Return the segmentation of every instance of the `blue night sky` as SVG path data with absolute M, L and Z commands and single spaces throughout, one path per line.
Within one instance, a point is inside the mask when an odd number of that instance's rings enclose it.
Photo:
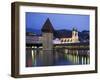
M 44 13 L 40 13 L 26 12 L 26 28 L 39 29 L 41 29 L 47 18 L 49 18 L 55 30 L 56 28 L 56 30 L 63 29 L 68 29 L 72 30 L 73 27 L 76 27 L 78 30 L 79 31 L 85 30 L 89 30 L 89 26 L 91 26 L 89 24 L 90 20 L 90 16 L 88 15 L 80 15 L 76 14 L 78 15 L 74 14 L 56 14 Z

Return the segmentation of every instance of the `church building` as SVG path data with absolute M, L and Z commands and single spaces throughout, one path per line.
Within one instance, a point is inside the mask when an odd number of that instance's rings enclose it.
M 72 35 L 71 35 L 67 37 L 68 36 L 63 37 L 63 35 L 60 39 L 61 43 L 78 43 L 79 41 L 78 32 L 76 28 L 73 28 L 72 33 Z

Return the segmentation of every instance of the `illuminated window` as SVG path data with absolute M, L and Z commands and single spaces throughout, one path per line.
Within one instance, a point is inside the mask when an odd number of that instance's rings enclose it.
M 63 42 L 66 42 L 66 38 L 65 41 Z
M 66 41 L 69 42 L 69 39 Z

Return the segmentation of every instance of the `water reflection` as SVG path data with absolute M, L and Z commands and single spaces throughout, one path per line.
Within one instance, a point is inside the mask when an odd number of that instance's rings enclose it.
M 87 64 L 90 64 L 90 55 L 89 50 L 75 50 L 61 49 L 55 49 L 51 51 L 52 50 L 42 50 L 42 48 L 27 47 L 26 50 L 26 67 L 41 66 L 54 66 L 58 65 L 56 66 L 61 65 L 80 65 L 78 64 L 82 65 L 85 64 L 83 65 Z

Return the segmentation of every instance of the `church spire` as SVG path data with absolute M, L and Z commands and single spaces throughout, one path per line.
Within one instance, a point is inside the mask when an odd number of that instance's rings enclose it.
M 73 31 L 76 31 L 77 33 L 77 28 L 73 27 Z

